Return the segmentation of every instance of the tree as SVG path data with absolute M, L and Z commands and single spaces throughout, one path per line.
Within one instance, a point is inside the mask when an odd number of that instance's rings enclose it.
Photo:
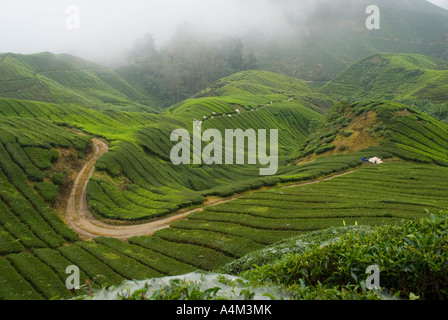
M 220 49 L 220 52 L 223 58 L 230 66 L 234 72 L 237 72 L 243 70 L 243 44 L 241 39 L 232 37 L 228 37 L 224 39 Z
M 155 39 L 151 34 L 147 34 L 142 38 L 136 41 L 126 57 L 130 65 L 123 73 L 128 80 L 139 85 L 151 98 L 156 99 L 164 106 L 169 106 L 188 98 L 205 89 L 218 79 L 246 69 L 256 69 L 256 57 L 251 53 L 246 60 L 243 56 L 243 42 L 237 38 L 228 37 L 218 40 L 211 40 L 200 37 L 189 24 L 185 24 L 179 27 L 169 42 L 158 50 L 155 44 Z
M 251 52 L 248 56 L 245 62 L 244 69 L 245 70 L 257 70 L 258 68 L 258 64 L 256 56 Z
M 155 37 L 151 34 L 147 33 L 144 37 L 135 41 L 132 49 L 128 52 L 127 56 L 127 60 L 129 64 L 138 64 L 144 62 L 149 62 L 153 60 L 157 59 L 157 49 L 155 43 Z

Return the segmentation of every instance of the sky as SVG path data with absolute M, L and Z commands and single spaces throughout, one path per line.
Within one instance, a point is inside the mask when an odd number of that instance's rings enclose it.
M 284 12 L 275 7 L 275 0 L 124 0 L 0 0 L 0 52 L 31 53 L 48 51 L 56 53 L 62 52 L 81 56 L 97 61 L 107 53 L 112 56 L 122 55 L 137 38 L 141 38 L 148 32 L 154 35 L 159 44 L 169 39 L 179 24 L 186 22 L 201 26 L 209 32 L 222 32 L 225 26 L 225 34 L 236 35 L 242 31 L 269 25 L 269 29 L 282 26 Z M 79 29 L 67 29 L 67 20 L 72 21 L 73 11 L 65 11 L 73 4 L 79 9 Z M 304 14 L 314 6 L 315 0 L 301 0 L 300 12 Z M 295 0 L 282 0 L 293 5 Z
M 271 32 L 285 29 L 288 20 L 284 18 L 293 13 L 293 18 L 299 20 L 314 10 L 317 0 L 281 0 L 283 6 L 279 6 L 277 0 L 0 0 L 0 52 L 31 53 L 48 51 L 56 53 L 67 53 L 80 56 L 98 62 L 106 63 L 122 56 L 132 45 L 134 41 L 149 32 L 155 35 L 159 45 L 168 40 L 180 23 L 189 22 L 211 33 L 222 33 L 224 29 L 226 34 L 235 35 L 255 29 Z M 432 2 L 448 10 L 448 0 L 430 0 Z M 70 10 L 73 4 L 80 12 Z
M 432 3 L 448 10 L 448 0 L 427 0 Z

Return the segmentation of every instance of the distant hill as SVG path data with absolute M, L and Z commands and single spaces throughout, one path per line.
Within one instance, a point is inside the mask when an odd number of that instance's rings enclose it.
M 301 1 L 281 1 L 277 10 L 283 13 L 280 18 L 274 12 L 271 19 L 260 21 L 260 30 L 250 29 L 240 34 L 238 38 L 229 39 L 216 34 L 205 39 L 187 28 L 175 34 L 169 42 L 158 49 L 152 36 L 145 37 L 139 40 L 140 44 L 134 47 L 128 56 L 129 65 L 114 70 L 130 84 L 150 97 L 155 104 L 165 108 L 189 98 L 197 92 L 210 86 L 214 81 L 237 72 L 248 70 L 265 70 L 290 76 L 305 81 L 314 88 L 318 88 L 333 79 L 355 61 L 380 52 L 397 53 L 422 54 L 444 60 L 448 60 L 448 11 L 423 0 L 313 0 L 313 10 L 305 13 Z M 380 12 L 380 30 L 368 30 L 366 23 L 367 17 L 366 10 L 369 5 L 378 5 Z M 267 33 L 265 27 L 279 24 L 278 28 L 270 28 Z
M 444 61 L 422 55 L 410 54 L 388 54 L 383 53 L 372 55 L 353 64 L 333 80 L 321 88 L 320 92 L 326 95 L 374 99 L 398 100 L 413 99 L 428 99 L 436 103 L 443 103 L 448 101 L 448 64 Z
M 266 101 L 270 102 L 287 102 L 297 100 L 305 106 L 321 114 L 332 106 L 332 100 L 323 95 L 316 92 L 307 85 L 298 79 L 275 73 L 259 70 L 261 71 L 243 71 L 217 81 L 208 88 L 198 93 L 190 99 L 183 101 L 168 109 L 168 113 L 174 113 L 178 115 L 183 112 L 185 108 L 190 109 L 195 112 L 204 112 L 196 107 L 191 109 L 188 105 L 198 105 L 198 101 L 204 101 L 208 99 L 220 100 L 229 104 L 229 109 L 226 113 L 235 113 L 235 109 L 232 105 L 244 106 L 249 109 L 264 105 Z M 211 115 L 209 111 L 207 116 Z M 200 117 L 204 116 L 197 114 Z
M 150 102 L 146 96 L 132 87 L 116 73 L 104 67 L 76 57 L 64 54 L 41 53 L 29 55 L 9 54 L 0 54 L 0 97 L 39 101 L 63 104 L 72 103 L 91 108 L 121 109 L 129 111 L 141 111 L 154 112 L 155 110 L 149 106 Z
M 369 55 L 380 52 L 419 53 L 446 60 L 448 59 L 448 11 L 434 5 L 424 0 L 341 0 L 322 3 L 306 21 L 292 20 L 292 30 L 296 24 L 296 31 L 292 37 L 273 39 L 270 43 L 266 43 L 266 38 L 261 35 L 259 39 L 247 39 L 246 49 L 257 53 L 258 63 L 260 68 L 282 73 L 302 79 L 320 83 L 328 82 L 354 62 Z M 365 23 L 368 16 L 365 12 L 368 5 L 376 5 L 380 8 L 381 18 L 380 30 L 367 30 Z

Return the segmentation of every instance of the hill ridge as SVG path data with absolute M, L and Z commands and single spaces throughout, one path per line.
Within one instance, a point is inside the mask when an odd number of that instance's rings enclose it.
M 9 53 L 0 55 L 0 96 L 6 98 L 14 98 L 26 100 L 36 100 L 44 102 L 61 103 L 75 103 L 85 107 L 102 108 L 112 108 L 133 111 L 157 112 L 149 104 L 149 98 L 131 86 L 116 73 L 110 69 L 80 58 L 66 54 L 56 54 L 45 52 L 43 53 L 25 55 Z

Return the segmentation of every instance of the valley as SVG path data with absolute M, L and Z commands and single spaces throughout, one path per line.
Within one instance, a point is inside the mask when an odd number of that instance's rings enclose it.
M 74 295 L 64 287 L 64 272 L 68 264 L 78 265 L 82 271 L 82 282 L 88 280 L 96 286 L 118 284 L 124 279 L 146 279 L 168 275 L 179 275 L 197 270 L 212 271 L 248 254 L 296 235 L 343 225 L 369 225 L 395 224 L 404 219 L 415 219 L 446 208 L 446 190 L 448 126 L 405 105 L 389 102 L 341 102 L 332 108 L 335 112 L 308 140 L 310 119 L 324 119 L 322 96 L 294 79 L 268 73 L 252 71 L 235 75 L 216 84 L 220 91 L 212 88 L 214 97 L 192 99 L 160 115 L 122 111 L 91 110 L 81 107 L 8 99 L 2 99 L 2 212 L 2 260 L 7 280 L 1 292 L 3 298 L 68 298 Z M 206 128 L 279 128 L 279 171 L 276 176 L 260 177 L 257 169 L 249 165 L 196 165 L 176 166 L 168 162 L 171 146 L 176 142 L 168 142 L 171 130 L 178 127 L 191 131 L 191 118 L 210 117 L 202 124 Z M 89 160 L 78 171 L 66 208 L 65 225 L 43 197 L 58 184 L 51 173 L 53 149 L 74 146 L 79 158 L 89 156 Z M 358 131 L 368 136 L 371 143 L 350 151 L 353 142 L 348 142 Z M 382 165 L 365 167 L 360 158 L 378 156 L 387 161 Z M 364 114 L 369 114 L 368 127 L 349 125 Z M 276 80 L 288 83 L 290 91 L 276 91 Z M 339 149 L 331 148 L 331 142 L 340 140 Z M 337 153 L 346 140 L 349 147 Z M 33 273 L 25 267 L 31 263 L 35 266 Z M 70 127 L 84 132 L 83 136 L 73 132 Z M 45 289 L 45 282 L 52 283 L 52 290 Z M 211 117 L 231 113 L 232 117 Z M 239 104 L 242 111 L 232 113 Z M 91 143 L 90 151 L 83 151 Z M 313 154 L 309 161 L 302 160 Z
M 447 12 L 424 1 L 412 0 L 385 7 L 382 34 L 357 29 L 352 17 L 359 4 L 344 11 L 329 6 L 335 17 L 314 11 L 303 42 L 311 44 L 306 52 L 291 45 L 264 52 L 256 41 L 247 44 L 258 56 L 260 68 L 255 66 L 255 54 L 235 55 L 219 52 L 209 43 L 200 45 L 191 37 L 186 56 L 179 55 L 183 47 L 175 40 L 163 50 L 141 46 L 127 67 L 108 68 L 72 55 L 46 52 L 34 54 L 0 53 L 0 300 L 93 299 L 114 293 L 113 299 L 220 299 L 219 291 L 188 279 L 213 283 L 240 289 L 239 298 L 265 297 L 298 300 L 416 299 L 443 300 L 448 297 L 447 253 L 448 167 L 448 111 Z M 366 290 L 366 268 L 379 263 L 386 291 Z M 79 267 L 81 288 L 68 290 L 66 284 L 68 266 Z M 318 23 L 323 17 L 339 19 L 331 32 L 323 32 L 330 27 Z M 423 23 L 431 16 L 438 25 L 437 32 Z M 228 40 L 229 47 L 239 51 L 238 42 Z M 378 165 L 368 162 L 373 156 L 382 160 Z M 396 20 L 386 20 L 394 12 Z M 227 66 L 237 61 L 235 69 Z

